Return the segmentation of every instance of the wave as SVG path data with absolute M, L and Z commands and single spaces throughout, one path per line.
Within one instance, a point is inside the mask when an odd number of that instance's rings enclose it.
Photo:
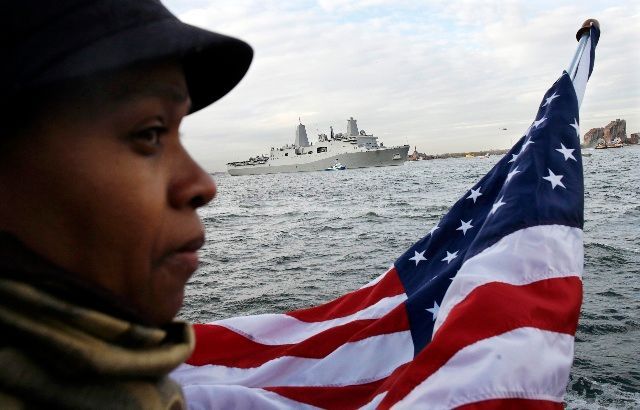
M 609 290 L 602 292 L 595 293 L 598 295 L 610 297 L 623 297 L 623 295 L 619 293 Z
M 351 230 L 355 228 L 352 226 L 334 226 L 324 225 L 318 230 L 321 232 L 329 231 L 330 232 L 346 230 Z
M 567 409 L 582 410 L 605 410 L 613 409 L 617 410 L 624 409 L 634 410 L 640 408 L 640 391 L 630 391 L 621 387 L 617 384 L 613 384 L 601 382 L 584 377 L 579 377 L 575 379 L 572 376 L 565 396 Z
M 631 206 L 626 209 L 623 211 L 623 215 L 629 216 L 630 215 L 640 215 L 640 204 L 636 204 L 638 205 Z
M 625 324 L 618 324 L 606 323 L 592 324 L 584 323 L 584 321 L 579 324 L 578 331 L 585 334 L 590 335 L 604 335 L 618 333 L 626 333 L 631 329 Z

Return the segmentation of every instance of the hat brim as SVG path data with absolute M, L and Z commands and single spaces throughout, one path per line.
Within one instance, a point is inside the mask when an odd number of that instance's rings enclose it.
M 39 80 L 46 83 L 115 70 L 139 63 L 168 58 L 177 58 L 182 62 L 192 104 L 190 113 L 198 111 L 221 98 L 237 85 L 247 72 L 253 56 L 253 50 L 248 44 L 238 39 L 209 31 L 183 23 L 176 18 L 168 18 L 118 32 L 87 45 L 51 68 Z

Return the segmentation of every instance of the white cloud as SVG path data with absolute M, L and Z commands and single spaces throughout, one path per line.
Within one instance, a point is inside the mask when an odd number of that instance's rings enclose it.
M 185 1 L 166 2 L 184 21 L 244 39 L 254 47 L 255 57 L 248 75 L 234 91 L 212 106 L 187 118 L 183 127 L 187 148 L 210 170 L 223 170 L 224 163 L 267 152 L 270 147 L 292 142 L 299 115 L 311 135 L 332 125 L 341 131 L 350 115 L 357 118 L 361 127 L 381 137 L 386 145 L 409 143 L 426 152 L 449 152 L 508 146 L 531 122 L 544 92 L 568 64 L 576 45 L 573 33 L 587 17 L 599 18 L 603 30 L 596 60 L 596 67 L 582 109 L 582 130 L 605 125 L 610 119 L 625 118 L 630 131 L 640 130 L 640 32 L 635 28 L 640 12 L 633 1 L 530 2 L 510 0 L 478 2 L 469 0 L 431 1 L 349 0 L 289 1 L 229 0 L 214 1 L 194 0 Z

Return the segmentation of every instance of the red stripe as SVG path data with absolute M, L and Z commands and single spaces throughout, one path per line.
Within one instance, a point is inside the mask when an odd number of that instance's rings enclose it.
M 306 309 L 289 312 L 288 315 L 306 322 L 315 322 L 328 320 L 348 316 L 375 304 L 385 297 L 396 296 L 405 292 L 396 270 L 393 266 L 388 273 L 375 285 L 354 291 L 325 304 Z
M 565 408 L 562 403 L 541 400 L 519 399 L 496 399 L 492 400 L 488 400 L 457 407 L 458 410 L 493 410 L 508 409 L 531 410 L 561 410 Z
M 353 409 L 363 406 L 368 403 L 377 395 L 387 390 L 395 375 L 403 371 L 408 364 L 400 365 L 389 377 L 368 383 L 358 385 L 340 386 L 324 386 L 320 387 L 300 386 L 269 387 L 264 389 L 274 392 L 289 399 L 321 408 L 330 409 Z
M 485 284 L 475 289 L 461 302 L 452 309 L 444 324 L 439 328 L 431 343 L 424 348 L 402 375 L 398 375 L 396 382 L 380 404 L 380 408 L 389 408 L 407 395 L 417 386 L 441 367 L 458 351 L 478 341 L 522 327 L 533 327 L 545 330 L 574 335 L 576 330 L 582 297 L 582 283 L 578 276 L 543 280 L 520 286 L 496 282 Z
M 258 343 L 219 325 L 194 325 L 196 345 L 194 351 L 188 360 L 188 364 L 199 366 L 209 364 L 221 365 L 230 367 L 249 368 L 256 367 L 279 357 L 288 356 L 310 358 L 323 358 L 345 343 L 358 341 L 373 336 L 409 330 L 409 324 L 404 303 L 399 305 L 381 319 L 359 320 L 325 330 L 299 343 L 283 345 L 267 345 Z
M 288 386 L 282 387 L 269 387 L 263 389 L 271 391 L 295 401 L 325 409 L 354 409 L 362 406 L 370 401 L 374 394 L 386 379 L 382 379 L 377 381 L 365 384 L 357 385 L 334 387 L 292 387 Z

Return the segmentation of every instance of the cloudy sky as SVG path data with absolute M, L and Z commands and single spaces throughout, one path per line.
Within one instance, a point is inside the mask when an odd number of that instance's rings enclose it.
M 165 0 L 165 4 L 185 22 L 241 38 L 251 44 L 256 54 L 246 78 L 230 94 L 208 108 L 188 117 L 183 124 L 185 146 L 208 171 L 224 170 L 227 162 L 245 159 L 293 141 L 299 116 L 313 141 L 317 132 L 327 132 L 331 124 L 337 132 L 346 130 L 346 118 L 355 117 L 360 128 L 379 137 L 388 146 L 408 143 L 427 153 L 457 152 L 509 147 L 530 124 L 544 92 L 567 67 L 576 47 L 575 32 L 586 18 L 598 18 L 603 29 L 596 56 L 596 66 L 581 109 L 581 128 L 583 132 L 618 118 L 627 120 L 627 132 L 640 132 L 640 2 L 633 0 L 530 1 L 522 0 L 250 0 Z

